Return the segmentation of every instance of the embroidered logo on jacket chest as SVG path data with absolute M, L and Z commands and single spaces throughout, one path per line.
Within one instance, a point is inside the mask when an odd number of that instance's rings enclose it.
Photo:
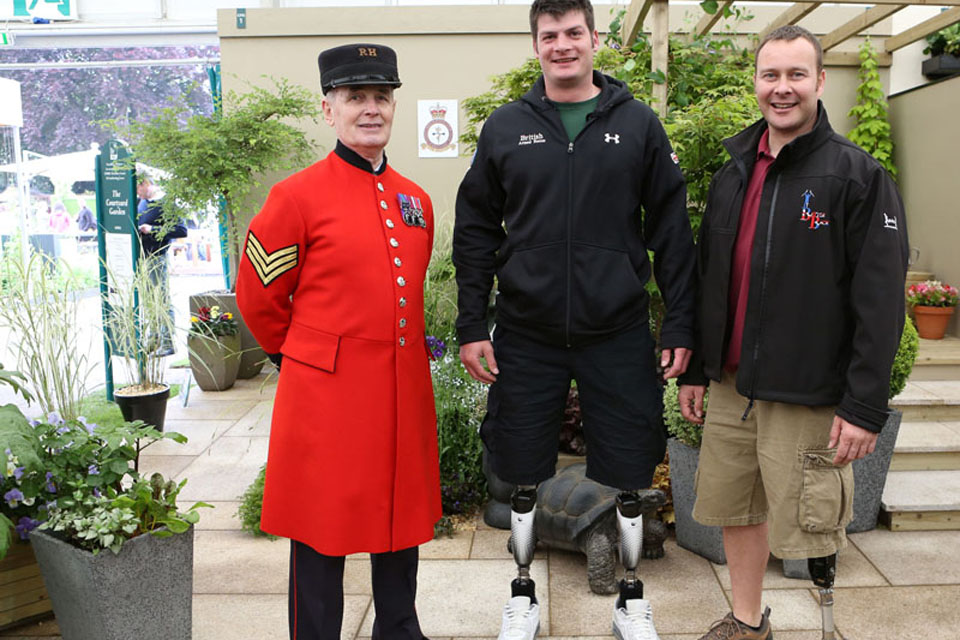
M 800 220 L 808 224 L 809 230 L 816 230 L 823 226 L 829 226 L 829 221 L 826 217 L 826 213 L 812 210 L 811 207 L 811 202 L 815 196 L 811 190 L 807 189 L 802 195 L 803 201 Z
M 518 146 L 522 146 L 546 143 L 546 139 L 543 133 L 520 134 L 519 139 Z

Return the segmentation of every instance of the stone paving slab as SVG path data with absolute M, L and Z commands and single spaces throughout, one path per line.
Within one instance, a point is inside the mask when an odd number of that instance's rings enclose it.
M 934 470 L 930 471 L 893 471 L 888 474 L 882 500 L 883 509 L 889 512 L 914 511 L 939 511 L 960 510 L 960 470 Z
M 463 530 L 455 532 L 452 536 L 443 535 L 420 546 L 419 555 L 420 559 L 466 559 L 470 557 L 474 534 L 473 530 Z
M 941 404 L 960 404 L 960 381 L 954 380 L 924 380 L 913 383 L 918 389 L 933 395 L 940 400 Z
M 191 397 L 188 406 L 184 408 L 177 398 L 167 404 L 166 420 L 237 420 L 241 418 L 255 406 L 256 400 L 238 400 L 226 399 L 226 395 L 221 400 L 199 400 Z
M 901 424 L 895 447 L 895 453 L 916 453 L 950 451 L 960 451 L 960 422 L 906 422 Z
M 277 375 L 267 376 L 263 371 L 252 379 L 238 379 L 230 389 L 223 391 L 205 391 L 196 386 L 192 387 L 189 404 L 193 404 L 195 400 L 200 401 L 219 401 L 227 399 L 234 400 L 253 400 L 272 399 L 275 394 L 277 382 Z M 272 367 L 265 367 L 264 370 L 272 370 Z
M 187 437 L 188 441 L 182 444 L 171 440 L 163 440 L 155 442 L 146 447 L 142 451 L 142 455 L 148 455 L 195 456 L 200 454 L 215 442 L 222 435 L 234 425 L 234 420 L 214 420 L 166 419 L 164 423 L 164 430 L 168 432 L 177 432 Z
M 289 629 L 286 595 L 198 595 L 194 597 L 193 616 L 193 640 L 288 640 Z M 344 597 L 344 615 L 341 636 L 341 640 L 352 640 L 370 604 L 370 596 L 348 596 Z
M 657 560 L 641 560 L 640 576 L 644 583 L 645 595 L 651 600 L 655 624 L 660 634 L 703 633 L 710 623 L 722 617 L 730 607 L 708 561 L 677 546 L 673 538 L 665 542 L 665 558 Z M 586 557 L 581 554 L 551 550 L 549 559 L 551 602 L 551 627 L 557 635 L 581 636 L 586 635 L 609 635 L 616 595 L 598 595 L 590 592 L 586 578 Z
M 288 587 L 289 555 L 289 543 L 284 540 L 273 541 L 263 538 L 255 538 L 244 531 L 207 531 L 199 530 L 195 532 L 194 563 L 194 594 L 286 594 Z
M 509 559 L 513 557 L 507 549 L 507 544 L 510 537 L 510 531 L 491 528 L 482 529 L 478 527 L 473 539 L 473 543 L 470 556 L 471 559 Z M 540 543 L 536 548 L 534 554 L 534 559 L 547 559 L 547 549 Z
M 181 472 L 177 475 L 178 479 L 187 478 L 188 482 L 180 496 L 184 502 L 197 500 L 214 501 L 231 501 L 239 499 L 248 486 L 255 480 L 260 468 L 266 460 L 268 441 L 266 437 L 224 437 L 220 438 Z
M 960 531 L 920 531 L 905 533 L 877 529 L 869 532 L 851 534 L 850 538 L 869 560 L 891 584 L 898 586 L 915 585 L 960 584 L 960 560 L 957 555 L 960 548 Z M 838 570 L 838 587 L 840 578 L 843 574 Z
M 214 508 L 204 508 L 199 510 L 201 514 L 200 520 L 196 526 L 197 531 L 218 530 L 241 530 L 242 525 L 236 514 L 238 508 L 241 503 L 238 501 L 206 501 Z
M 148 476 L 153 473 L 160 473 L 166 478 L 170 479 L 175 478 L 188 466 L 195 460 L 195 456 L 156 456 L 145 454 L 141 454 L 139 458 L 138 468 L 140 473 Z
M 851 544 L 838 553 L 836 586 L 840 587 L 871 586 L 889 586 L 888 582 L 855 545 Z M 764 578 L 764 589 L 790 589 L 805 588 L 811 585 L 811 580 L 790 578 L 783 576 L 783 564 L 781 560 L 771 556 Z M 729 590 L 731 585 L 728 565 L 713 564 L 713 568 L 724 590 Z
M 939 586 L 838 589 L 835 595 L 835 615 L 836 625 L 846 638 L 860 640 L 910 640 L 914 639 L 931 640 L 956 640 L 960 629 L 960 607 L 956 606 L 960 598 L 960 585 Z
M 422 630 L 427 637 L 454 637 L 497 636 L 500 628 L 502 609 L 509 596 L 510 582 L 516 575 L 516 566 L 512 560 L 477 560 L 468 562 L 452 560 L 424 560 L 419 564 L 417 606 Z M 535 562 L 531 567 L 531 576 L 538 585 L 538 597 L 541 607 L 541 633 L 545 636 L 549 635 L 551 626 L 552 589 L 548 588 L 547 562 Z M 359 636 L 368 638 L 372 633 L 373 613 L 372 607 L 365 617 Z
M 237 421 L 234 426 L 225 434 L 229 436 L 269 436 L 271 424 L 273 405 L 273 400 L 257 402 L 252 409 Z

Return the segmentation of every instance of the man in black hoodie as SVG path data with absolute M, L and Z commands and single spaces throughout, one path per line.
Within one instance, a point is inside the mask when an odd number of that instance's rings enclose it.
M 713 380 L 700 456 L 694 517 L 703 524 L 722 526 L 732 588 L 732 612 L 709 631 L 701 640 L 766 640 L 772 636 L 768 609 L 761 611 L 762 581 L 770 552 L 783 559 L 806 559 L 825 605 L 831 604 L 836 551 L 846 546 L 844 529 L 852 517 L 853 473 L 849 463 L 870 453 L 886 420 L 889 376 L 904 320 L 903 290 L 908 251 L 903 205 L 892 179 L 873 157 L 832 130 L 820 99 L 825 81 L 820 43 L 802 27 L 785 26 L 766 35 L 756 53 L 755 94 L 764 118 L 724 143 L 732 158 L 714 175 L 698 244 L 700 282 L 699 340 L 688 372 L 681 378 L 680 405 L 685 419 L 703 424 L 703 400 L 706 381 Z M 831 609 L 825 608 L 823 638 L 833 638 Z
M 663 459 L 665 441 L 654 343 L 649 332 L 647 282 L 652 272 L 648 251 L 655 253 L 653 269 L 667 308 L 661 331 L 661 363 L 668 378 L 684 372 L 693 340 L 694 256 L 683 177 L 662 126 L 650 108 L 634 99 L 624 84 L 593 70 L 593 57 L 600 44 L 588 0 L 536 0 L 529 11 L 533 45 L 544 74 L 521 100 L 505 105 L 491 115 L 480 134 L 475 158 L 461 185 L 457 199 L 453 252 L 459 292 L 457 325 L 461 360 L 473 378 L 491 385 L 482 433 L 495 474 L 518 487 L 512 499 L 511 530 L 519 574 L 504 612 L 500 640 L 531 640 L 539 628 L 539 609 L 529 571 L 534 543 L 533 518 L 537 484 L 554 475 L 561 419 L 571 380 L 577 380 L 587 447 L 587 476 L 619 490 L 618 518 L 625 575 L 614 610 L 614 631 L 621 639 L 656 638 L 650 607 L 637 577 L 642 513 L 655 466 Z M 491 342 L 486 311 L 495 275 L 497 279 L 496 328 Z

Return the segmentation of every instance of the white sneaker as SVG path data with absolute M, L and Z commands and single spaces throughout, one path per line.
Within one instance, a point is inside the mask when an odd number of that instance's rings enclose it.
M 531 598 L 524 596 L 517 596 L 510 599 L 503 609 L 502 625 L 498 640 L 534 640 L 539 632 L 539 605 L 531 602 Z
M 644 599 L 630 599 L 625 601 L 626 607 L 618 607 L 614 609 L 613 624 L 613 633 L 620 640 L 660 640 L 653 623 L 651 606 L 649 601 Z

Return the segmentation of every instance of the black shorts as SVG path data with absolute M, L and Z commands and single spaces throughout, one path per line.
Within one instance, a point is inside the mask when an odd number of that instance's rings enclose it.
M 598 343 L 570 348 L 541 343 L 502 327 L 495 329 L 493 342 L 499 373 L 489 392 L 487 413 L 481 428 L 481 436 L 489 450 L 492 467 L 497 476 L 512 484 L 535 485 L 555 474 L 560 429 L 571 379 L 577 382 L 587 450 L 587 476 L 602 484 L 625 490 L 642 489 L 650 486 L 655 468 L 664 458 L 666 437 L 662 416 L 662 389 L 657 376 L 653 341 L 646 326 L 642 325 Z

